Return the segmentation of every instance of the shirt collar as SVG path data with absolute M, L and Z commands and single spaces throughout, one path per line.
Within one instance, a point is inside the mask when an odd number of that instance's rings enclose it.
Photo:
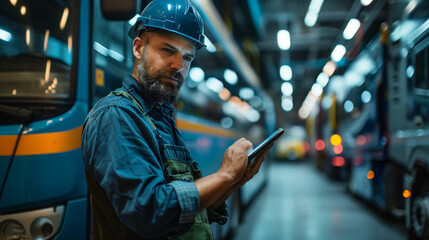
M 142 106 L 146 112 L 148 112 L 152 111 L 155 107 L 165 113 L 169 115 L 173 115 L 171 114 L 176 110 L 174 106 L 171 104 L 167 103 L 163 103 L 161 104 L 152 100 L 149 93 L 146 91 L 132 75 L 128 74 L 124 77 L 123 84 L 123 85 L 128 91 Z

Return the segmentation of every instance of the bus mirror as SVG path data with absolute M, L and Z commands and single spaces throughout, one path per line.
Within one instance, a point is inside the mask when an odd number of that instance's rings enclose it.
M 135 16 L 137 12 L 138 8 L 138 0 L 120 0 L 122 1 L 114 0 L 100 0 L 101 4 L 102 14 L 105 19 L 112 20 L 128 20 Z

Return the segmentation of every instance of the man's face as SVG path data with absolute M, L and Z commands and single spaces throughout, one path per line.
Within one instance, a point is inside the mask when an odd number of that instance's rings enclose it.
M 145 42 L 142 51 L 142 57 L 138 60 L 137 73 L 138 79 L 142 86 L 151 93 L 151 97 L 157 102 L 173 103 L 177 101 L 179 91 L 188 72 L 191 63 L 194 58 L 195 50 L 195 45 L 189 40 L 176 34 L 161 31 L 143 33 L 148 35 L 141 39 Z

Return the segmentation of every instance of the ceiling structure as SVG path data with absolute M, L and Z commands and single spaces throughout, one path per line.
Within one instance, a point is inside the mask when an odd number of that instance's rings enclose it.
M 337 44 L 343 44 L 347 50 L 343 60 L 337 63 L 337 71 L 333 74 L 341 74 L 345 67 L 366 43 L 370 37 L 377 33 L 380 25 L 386 18 L 384 11 L 387 5 L 387 0 L 375 0 L 367 6 L 363 6 L 360 0 L 325 0 L 320 9 L 317 21 L 314 26 L 309 27 L 304 24 L 304 19 L 309 8 L 311 0 L 218 0 L 213 2 L 229 29 L 234 38 L 243 51 L 249 62 L 261 79 L 261 84 L 273 99 L 276 109 L 279 124 L 302 124 L 302 119 L 298 117 L 298 111 L 316 79 L 325 65 L 330 59 L 331 52 Z M 289 112 L 284 111 L 281 107 L 282 96 L 281 91 L 281 85 L 284 81 L 280 78 L 279 67 L 284 64 L 290 65 L 293 76 L 290 81 L 294 87 L 293 97 L 293 109 Z M 353 39 L 345 40 L 342 35 L 345 27 L 351 18 L 355 18 L 361 21 L 361 26 Z M 281 28 L 290 31 L 291 45 L 289 50 L 280 50 L 277 43 L 277 33 Z

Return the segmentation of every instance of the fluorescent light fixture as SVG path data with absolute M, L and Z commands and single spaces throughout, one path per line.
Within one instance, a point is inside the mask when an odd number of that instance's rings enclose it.
M 284 96 L 291 96 L 293 92 L 293 85 L 289 82 L 283 82 L 281 86 L 281 91 Z
M 311 89 L 311 93 L 318 97 L 322 94 L 323 90 L 323 87 L 317 83 L 314 83 Z
M 10 42 L 12 38 L 12 34 L 7 31 L 0 28 L 0 39 L 7 42 Z
M 352 39 L 356 33 L 359 28 L 361 24 L 359 20 L 352 18 L 354 19 L 350 19 L 343 33 L 343 37 L 347 40 Z
M 346 50 L 345 46 L 341 45 L 342 44 L 338 44 L 334 49 L 331 54 L 331 58 L 334 62 L 338 62 L 342 59 L 346 52 Z
M 304 20 L 305 25 L 309 27 L 313 27 L 317 21 L 318 16 L 314 14 L 308 13 L 307 13 Z
M 137 19 L 140 15 L 138 14 L 136 14 L 133 18 L 128 21 L 128 23 L 132 26 L 136 23 Z
M 230 117 L 226 117 L 222 118 L 221 122 L 221 126 L 226 129 L 228 129 L 232 127 L 233 123 L 233 119 Z
M 323 68 L 323 72 L 327 74 L 330 78 L 332 76 L 336 69 L 336 64 L 332 61 L 328 61 Z
M 31 35 L 30 30 L 28 27 L 26 30 L 26 42 L 27 46 L 29 46 L 31 41 Z
M 190 69 L 189 75 L 191 80 L 195 82 L 199 82 L 203 81 L 205 77 L 205 73 L 204 72 L 201 68 L 197 67 L 194 67 Z
M 367 6 L 372 3 L 373 0 L 361 0 L 361 4 L 364 6 Z
M 245 116 L 248 121 L 253 122 L 257 122 L 260 118 L 260 113 L 254 109 L 250 109 L 246 114 L 245 112 Z
M 216 52 L 216 47 L 214 45 L 207 36 L 205 36 L 205 40 L 204 43 L 206 46 L 206 50 L 210 52 Z
M 23 17 L 26 13 L 26 8 L 27 7 L 23 6 L 20 8 L 20 12 Z
M 69 9 L 67 8 L 65 8 L 62 15 L 60 22 L 60 29 L 62 30 L 64 29 L 67 22 L 68 17 L 69 13 Z
M 125 59 L 123 55 L 115 51 L 110 49 L 109 52 L 109 56 L 116 60 L 120 62 L 123 62 L 124 58 Z
M 406 75 L 410 80 L 413 76 L 415 71 L 414 68 L 414 67 L 413 65 L 409 65 L 406 70 Z
M 224 87 L 222 82 L 216 78 L 212 77 L 211 77 L 207 79 L 206 84 L 208 88 L 217 93 L 221 92 L 222 91 Z
M 49 39 L 50 31 L 48 28 L 45 32 L 44 44 L 43 46 L 44 52 L 46 52 L 48 44 Z
M 251 99 L 254 95 L 254 92 L 252 88 L 246 87 L 244 87 L 239 90 L 239 94 L 240 98 L 247 100 Z
M 285 30 L 279 30 L 277 34 L 277 42 L 280 49 L 284 50 L 288 50 L 290 47 L 290 35 L 289 31 Z
M 280 75 L 283 80 L 288 81 L 292 79 L 292 70 L 290 66 L 288 65 L 282 65 L 280 68 Z
M 371 100 L 371 96 L 372 97 L 370 92 L 366 90 L 364 91 L 363 91 L 361 95 L 361 99 L 363 103 L 367 103 Z
M 288 97 L 284 97 L 282 100 L 281 106 L 282 104 L 282 109 L 287 112 L 290 112 L 293 108 L 293 102 L 292 98 Z
M 321 72 L 318 76 L 316 80 L 316 81 L 323 89 L 326 86 L 329 81 L 329 76 L 325 72 Z
M 218 93 L 218 94 L 221 99 L 225 101 L 226 101 L 231 97 L 231 93 L 228 89 L 224 88 Z
M 305 17 L 304 22 L 306 25 L 306 26 L 310 27 L 314 26 L 317 21 L 318 16 L 322 5 L 323 4 L 323 0 L 312 0 L 309 5 L 309 7 Z
M 238 80 L 237 74 L 232 70 L 227 68 L 227 69 L 224 70 L 224 78 L 229 84 L 233 85 L 237 84 Z
M 349 100 L 347 100 L 344 104 L 344 110 L 348 113 L 352 112 L 354 108 L 354 104 Z
M 105 47 L 99 43 L 95 41 L 93 45 L 93 47 L 96 51 L 105 56 L 108 56 L 109 52 L 109 50 Z

